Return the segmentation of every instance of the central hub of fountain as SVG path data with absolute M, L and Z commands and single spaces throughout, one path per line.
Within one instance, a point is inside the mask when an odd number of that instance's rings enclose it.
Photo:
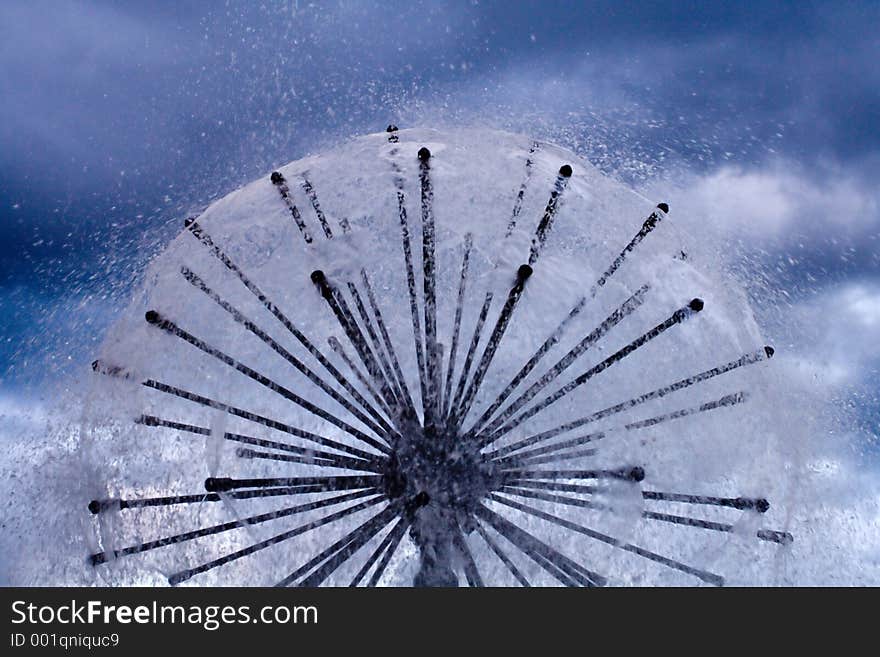
M 470 532 L 473 528 L 473 511 L 488 495 L 492 488 L 493 476 L 492 469 L 482 458 L 476 445 L 471 441 L 463 441 L 454 430 L 428 431 L 416 421 L 411 421 L 394 447 L 394 457 L 390 460 L 382 478 L 386 494 L 393 500 L 421 500 L 419 505 L 411 505 L 412 535 L 421 552 L 421 567 L 413 583 L 417 586 L 458 586 L 458 580 L 453 567 L 453 538 L 458 531 Z

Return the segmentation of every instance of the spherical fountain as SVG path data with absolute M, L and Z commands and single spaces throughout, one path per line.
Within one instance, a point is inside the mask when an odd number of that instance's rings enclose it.
M 330 151 L 289 164 L 187 218 L 183 231 L 151 265 L 142 289 L 108 336 L 96 361 L 92 403 L 112 421 L 89 439 L 103 487 L 88 504 L 94 529 L 94 551 L 87 559 L 101 583 L 285 585 L 567 585 L 744 583 L 739 564 L 769 563 L 793 536 L 764 526 L 782 459 L 761 433 L 775 401 L 764 375 L 774 351 L 763 343 L 744 297 L 722 271 L 698 271 L 677 239 L 668 205 L 645 200 L 561 148 L 515 135 L 481 130 L 400 130 L 393 126 Z

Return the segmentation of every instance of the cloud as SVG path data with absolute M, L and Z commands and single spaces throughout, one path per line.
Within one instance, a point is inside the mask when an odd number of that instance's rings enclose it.
M 807 173 L 791 161 L 780 160 L 758 168 L 746 168 L 739 166 L 724 166 L 707 174 L 687 177 L 675 195 L 676 205 L 713 222 L 725 232 L 760 240 L 775 240 L 787 235 L 791 238 L 842 236 L 880 230 L 880 196 L 875 185 L 866 184 L 860 176 L 840 171 L 824 176 L 815 172 Z
M 173 23 L 139 19 L 118 8 L 97 3 L 65 2 L 3 3 L 0 11 L 0 58 L 3 68 L 0 85 L 4 99 L 0 113 L 3 140 L 20 150 L 22 143 L 35 149 L 28 153 L 28 160 L 47 150 L 54 157 L 88 160 L 87 153 L 95 147 L 94 135 L 100 132 L 103 120 L 130 95 L 157 90 L 155 79 L 170 67 L 178 65 L 179 48 L 174 37 Z
M 701 172 L 681 165 L 653 177 L 637 188 L 647 197 L 667 200 L 672 208 L 673 228 L 688 251 L 708 253 L 739 272 L 741 280 L 756 286 L 753 291 L 766 303 L 787 304 L 814 297 L 821 290 L 837 285 L 846 279 L 857 281 L 875 279 L 880 273 L 880 192 L 874 182 L 870 163 L 840 165 L 824 164 L 809 166 L 786 157 L 773 157 L 755 165 L 723 164 Z
M 855 285 L 847 288 L 843 296 L 844 304 L 849 311 L 850 317 L 853 321 L 852 326 L 861 329 L 870 329 L 876 338 L 880 339 L 880 289 L 869 289 L 860 285 Z
M 797 360 L 804 373 L 833 388 L 840 388 L 876 381 L 880 373 L 880 351 L 877 346 L 880 342 L 880 278 L 857 282 L 849 282 L 827 289 L 810 299 L 794 306 L 790 313 L 790 322 L 800 328 L 800 340 L 797 346 Z

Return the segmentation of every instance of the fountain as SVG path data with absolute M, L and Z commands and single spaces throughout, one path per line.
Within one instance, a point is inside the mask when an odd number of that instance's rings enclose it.
M 116 420 L 115 428 L 91 436 L 105 490 L 89 503 L 97 548 L 88 558 L 97 578 L 108 583 L 479 586 L 492 585 L 721 584 L 738 559 L 767 559 L 794 539 L 790 533 L 765 527 L 778 457 L 761 433 L 774 404 L 764 373 L 775 350 L 764 344 L 742 294 L 719 272 L 697 270 L 667 225 L 673 221 L 669 205 L 645 200 L 563 149 L 504 132 L 387 130 L 288 165 L 222 199 L 185 223 L 184 230 L 152 264 L 143 288 L 106 340 L 95 363 L 95 402 Z

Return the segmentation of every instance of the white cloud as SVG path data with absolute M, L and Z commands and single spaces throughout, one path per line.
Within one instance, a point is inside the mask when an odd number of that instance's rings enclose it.
M 880 338 L 880 290 L 860 285 L 853 285 L 845 289 L 842 295 L 844 306 L 854 324 L 861 328 L 870 331 L 875 339 Z
M 760 239 L 777 238 L 787 231 L 798 236 L 820 232 L 826 237 L 834 237 L 842 232 L 860 232 L 867 229 L 880 229 L 880 202 L 876 188 L 863 183 L 854 176 L 839 172 L 830 172 L 823 178 L 804 175 L 792 162 L 779 161 L 756 169 L 747 169 L 737 166 L 726 166 L 704 175 L 691 175 L 672 194 L 674 207 L 710 221 L 724 232 Z
M 796 359 L 804 372 L 831 386 L 844 386 L 870 381 L 877 373 L 880 355 L 880 281 L 863 281 L 848 283 L 830 288 L 813 298 L 791 308 L 791 322 L 801 328 L 796 350 Z

